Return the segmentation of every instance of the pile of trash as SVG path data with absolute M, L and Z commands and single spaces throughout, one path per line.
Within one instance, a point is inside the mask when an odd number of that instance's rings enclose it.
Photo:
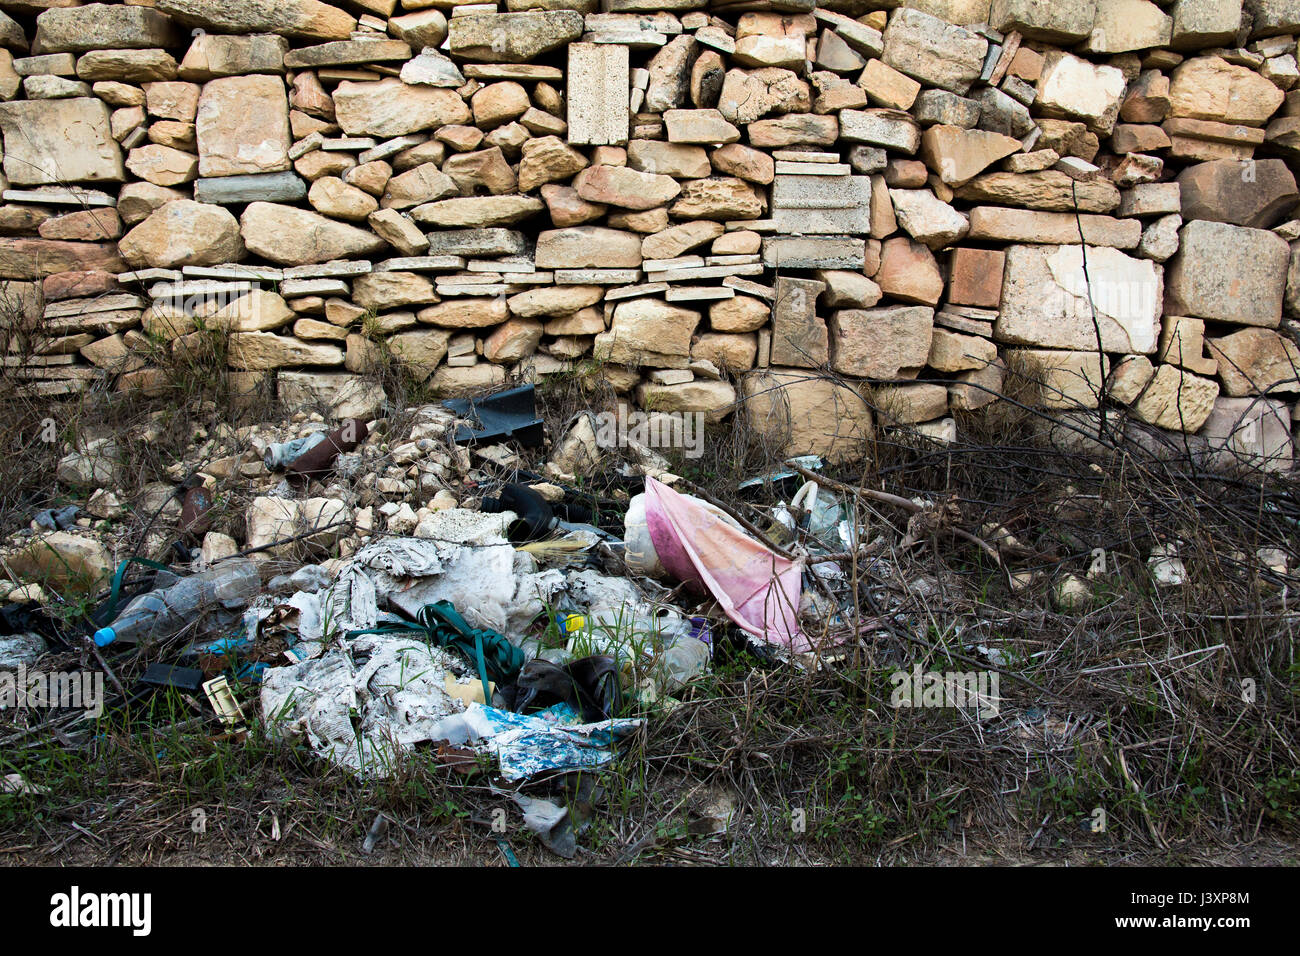
M 686 485 L 644 448 L 619 461 L 593 446 L 581 415 L 539 472 L 526 471 L 518 451 L 543 444 L 530 386 L 478 404 L 464 401 L 417 409 L 400 439 L 386 420 L 329 422 L 305 415 L 280 430 L 243 430 L 250 449 L 214 466 L 212 436 L 199 435 L 206 464 L 177 462 L 170 496 L 161 496 L 146 536 L 153 557 L 122 551 L 130 537 L 93 514 L 113 493 L 100 481 L 86 503 L 40 512 L 4 556 L 10 597 L 0 628 L 0 671 L 37 666 L 43 652 L 63 650 L 107 671 L 140 676 L 108 705 L 112 711 L 168 687 L 207 703 L 222 733 L 239 736 L 255 717 L 268 734 L 364 778 L 390 776 L 421 747 L 458 772 L 489 770 L 506 785 L 606 765 L 649 718 L 673 707 L 708 671 L 719 648 L 751 646 L 793 661 L 813 647 L 800 616 L 822 617 L 826 608 L 805 592 L 810 552 L 844 549 L 836 536 L 851 537 L 841 508 L 811 487 L 778 511 L 771 533 L 812 543 L 787 552 L 727 509 L 673 487 Z M 65 613 L 70 577 L 44 573 L 80 552 L 85 577 L 106 587 L 79 620 Z M 242 524 L 227 522 L 217 503 L 237 487 L 248 503 Z M 433 491 L 425 505 L 413 509 L 411 498 Z M 604 485 L 590 479 L 604 466 Z

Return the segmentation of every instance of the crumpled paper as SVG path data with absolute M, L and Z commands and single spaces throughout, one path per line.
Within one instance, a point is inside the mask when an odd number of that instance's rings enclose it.
M 319 756 L 364 775 L 388 775 L 406 750 L 417 743 L 443 738 L 442 721 L 464 710 L 464 704 L 447 693 L 446 676 L 459 662 L 449 653 L 412 638 L 389 635 L 364 635 L 315 659 L 288 666 L 268 669 L 264 674 L 260 698 L 262 713 L 274 737 L 287 738 L 302 737 Z

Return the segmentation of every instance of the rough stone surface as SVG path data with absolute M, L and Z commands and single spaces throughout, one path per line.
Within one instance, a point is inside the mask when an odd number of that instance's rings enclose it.
M 1285 94 L 1271 82 L 1247 67 L 1231 64 L 1216 55 L 1189 59 L 1173 70 L 1169 95 L 1172 116 L 1251 126 L 1261 126 L 1280 106 Z
M 1241 24 L 1242 14 L 1242 4 L 1236 0 L 1176 0 L 1172 8 L 1171 46 L 1177 49 L 1197 49 L 1231 44 Z
M 767 324 L 771 317 L 771 307 L 767 303 L 749 296 L 739 295 L 713 303 L 709 308 L 709 324 L 716 332 L 731 333 L 743 333 L 755 331 Z
M 201 81 L 217 77 L 257 73 L 284 73 L 283 59 L 289 48 L 288 39 L 277 35 L 226 36 L 202 32 L 195 37 L 179 66 L 178 74 L 182 80 Z
M 423 309 L 418 314 L 419 320 L 424 323 L 450 328 L 485 328 L 497 325 L 508 319 L 508 310 L 505 302 L 498 298 L 467 297 L 454 299 Z
M 163 205 L 124 236 L 119 244 L 120 251 L 129 264 L 135 267 L 169 268 L 185 265 L 209 265 L 239 261 L 245 254 L 239 223 L 233 215 L 223 207 L 182 199 Z
M 1192 374 L 1172 365 L 1161 365 L 1139 399 L 1133 404 L 1133 412 L 1142 420 L 1162 428 L 1190 432 L 1198 431 L 1211 413 L 1219 392 L 1219 383 Z
M 192 153 L 159 144 L 149 144 L 130 151 L 124 164 L 131 174 L 157 186 L 178 186 L 192 181 L 199 176 L 199 158 Z
M 453 18 L 450 22 L 448 39 L 451 53 L 468 59 L 493 63 L 527 63 L 548 52 L 579 38 L 583 31 L 583 19 L 581 14 L 571 10 L 495 13 L 477 13 Z
M 1300 200 L 1295 178 L 1284 161 L 1277 159 L 1263 159 L 1244 167 L 1242 163 L 1231 160 L 1217 160 L 1187 167 L 1177 177 L 1181 195 L 1181 214 L 1188 219 L 1208 220 L 1267 230 L 1287 217 Z
M 684 106 L 689 89 L 690 67 L 696 48 L 695 36 L 684 34 L 670 41 L 653 56 L 647 65 L 649 77 L 645 93 L 644 109 L 648 112 L 662 113 L 668 109 Z
M 1096 15 L 1096 0 L 1055 0 L 1049 3 L 1038 0 L 993 0 L 988 20 L 994 28 L 1004 33 L 1016 31 L 1028 38 L 1067 45 L 1083 40 L 1091 34 Z
M 847 110 L 840 113 L 840 135 L 843 140 L 853 143 L 862 143 L 894 149 L 909 155 L 915 153 L 920 143 L 920 132 L 914 119 L 908 114 L 900 111 L 887 109 Z
M 102 3 L 48 9 L 36 18 L 37 27 L 32 46 L 32 54 L 46 54 L 65 51 L 82 52 L 94 49 L 127 48 L 150 48 L 175 46 L 179 39 L 179 31 L 168 17 L 146 6 L 126 6 Z
M 925 245 L 904 237 L 896 237 L 887 240 L 882 244 L 879 268 L 874 278 L 886 295 L 905 301 L 919 303 L 932 306 L 937 304 L 943 295 L 944 285 L 943 278 L 932 252 Z
M 1107 383 L 1107 394 L 1112 400 L 1128 406 L 1138 398 L 1149 383 L 1154 374 L 1154 368 L 1151 362 L 1146 356 L 1139 355 L 1126 357 L 1115 364 L 1110 373 Z
M 1001 299 L 1006 256 L 1003 251 L 960 247 L 952 251 L 949 262 L 948 302 L 977 307 L 998 309 Z
M 1054 51 L 1046 56 L 1037 87 L 1037 107 L 1048 115 L 1081 120 L 1094 129 L 1109 133 L 1117 120 L 1126 85 L 1123 73 L 1115 67 L 1095 64 L 1067 53 Z
M 947 185 L 955 187 L 966 183 L 997 161 L 1018 152 L 1021 148 L 1020 141 L 1012 137 L 986 131 L 967 129 L 950 125 L 937 125 L 929 128 L 921 135 L 919 156 Z
M 467 228 L 472 229 L 514 225 L 533 216 L 543 208 L 543 202 L 532 197 L 518 196 L 485 196 L 452 198 L 425 203 L 412 210 L 412 216 L 419 222 L 446 228 Z
M 541 185 L 559 180 L 566 180 L 587 167 L 589 161 L 583 154 L 555 136 L 528 139 L 521 148 L 522 158 L 518 169 L 517 184 L 519 191 L 526 193 Z
M 537 238 L 535 261 L 539 268 L 583 269 L 588 268 L 638 268 L 642 261 L 642 237 L 635 233 L 598 227 L 579 226 L 572 228 L 544 231 Z
M 572 285 L 536 289 L 517 294 L 507 299 L 511 313 L 524 318 L 553 317 L 570 315 L 580 310 L 599 303 L 604 298 L 604 288 L 597 286 Z
M 813 368 L 824 366 L 829 360 L 829 343 L 826 323 L 817 313 L 817 299 L 826 286 L 820 281 L 783 277 L 777 278 L 775 301 L 772 313 L 772 336 L 770 360 L 779 365 Z
M 748 124 L 771 113 L 803 113 L 811 110 L 812 104 L 809 85 L 790 70 L 778 68 L 765 68 L 751 71 L 733 69 L 726 73 L 717 104 L 717 109 L 728 122 L 735 124 Z
M 942 384 L 918 384 L 916 385 L 888 386 L 877 388 L 874 393 L 874 399 L 881 424 L 890 426 L 915 424 L 932 421 L 948 413 L 948 389 Z
M 111 556 L 104 544 L 95 538 L 66 531 L 56 531 L 39 537 L 20 549 L 5 556 L 7 567 L 24 582 L 36 583 L 56 593 L 91 596 L 108 583 L 114 567 Z
M 703 147 L 646 140 L 635 140 L 628 143 L 627 152 L 627 162 L 631 169 L 647 173 L 658 174 L 680 179 L 702 178 L 711 174 L 712 168 L 707 151 Z
M 990 340 L 979 336 L 966 335 L 935 326 L 927 362 L 930 367 L 943 372 L 957 372 L 983 368 L 997 360 L 997 348 Z
M 685 183 L 677 200 L 670 209 L 671 215 L 681 218 L 719 219 L 738 219 L 743 220 L 757 218 L 766 210 L 766 202 L 762 192 L 740 179 L 729 177 L 717 177 L 706 179 L 692 180 Z
M 198 103 L 195 123 L 198 145 L 200 176 L 212 177 L 273 172 L 289 169 L 288 151 L 291 141 L 288 119 L 288 103 L 284 84 L 278 77 L 255 75 L 214 79 L 205 84 Z
M 989 42 L 978 34 L 917 10 L 901 8 L 892 13 L 884 35 L 884 48 L 881 57 L 884 63 L 928 85 L 964 95 L 979 76 Z
M 1091 53 L 1102 54 L 1114 54 L 1165 46 L 1170 42 L 1174 19 L 1149 0 L 1098 0 L 1091 33 L 1081 48 Z
M 643 407 L 663 412 L 704 412 L 706 422 L 715 423 L 729 415 L 734 408 L 736 397 L 735 389 L 730 383 L 722 381 L 697 381 L 671 385 L 643 384 L 638 388 L 638 399 Z
M 309 201 L 316 210 L 324 215 L 353 222 L 366 220 L 369 215 L 378 209 L 379 202 L 368 193 L 335 177 L 322 177 L 313 183 L 308 194 Z
M 1014 357 L 1021 374 L 1037 385 L 1038 401 L 1046 408 L 1081 409 L 1098 408 L 1110 365 L 1105 356 L 1094 351 L 1070 351 L 1035 349 L 1018 349 L 1008 354 Z
M 1207 353 L 1218 362 L 1218 372 L 1225 394 L 1232 396 L 1240 396 L 1269 393 L 1294 393 L 1300 390 L 1300 383 L 1295 382 L 1300 364 L 1300 349 L 1292 340 L 1269 329 L 1245 328 L 1225 336 L 1209 339 L 1206 343 Z
M 785 455 L 817 454 L 832 462 L 860 461 L 867 453 L 867 443 L 873 433 L 873 418 L 869 407 L 857 391 L 830 378 L 810 376 L 807 369 L 772 368 L 749 373 L 742 381 L 742 394 L 750 426 L 780 446 Z
M 1190 221 L 1180 229 L 1180 251 L 1169 262 L 1166 277 L 1167 313 L 1273 328 L 1281 319 L 1289 252 L 1286 242 L 1271 232 L 1215 222 Z
M 629 51 L 624 45 L 570 44 L 568 52 L 568 139 L 571 144 L 600 145 L 627 143 L 629 131 L 628 82 L 629 68 Z
M 638 210 L 650 209 L 671 202 L 683 189 L 672 176 L 653 172 L 642 172 L 629 167 L 600 165 L 587 167 L 574 178 L 574 186 L 580 197 L 589 202 L 618 206 Z
M 1220 395 L 1198 435 L 1208 443 L 1213 465 L 1228 471 L 1236 471 L 1244 468 L 1257 468 L 1267 472 L 1286 472 L 1294 465 L 1295 449 L 1291 428 L 1292 414 L 1284 402 L 1250 398 L 1233 398 Z
M 338 124 L 347 135 L 356 136 L 396 137 L 446 125 L 468 123 L 472 116 L 470 109 L 454 90 L 408 84 L 391 77 L 372 82 L 343 81 L 334 91 L 333 98 Z
M 1135 219 L 1117 219 L 1107 216 L 1074 214 L 979 205 L 971 210 L 969 239 L 976 240 L 1063 245 L 1079 242 L 1081 231 L 1083 240 L 1091 245 L 1128 249 L 1135 248 L 1142 238 L 1142 223 Z
M 669 142 L 677 143 L 716 144 L 733 143 L 740 139 L 740 131 L 723 117 L 718 109 L 668 110 L 663 116 Z
M 620 303 L 616 306 L 609 332 L 605 334 L 624 348 L 668 355 L 689 356 L 691 337 L 702 318 L 700 312 L 651 298 L 643 298 Z
M 0 279 L 12 279 L 29 280 L 66 272 L 102 270 L 114 273 L 124 271 L 126 265 L 118 252 L 117 243 L 92 243 L 37 239 L 0 237 Z
M 228 362 L 232 368 L 243 370 L 258 370 L 300 366 L 342 366 L 344 361 L 344 353 L 335 345 L 309 343 L 297 339 L 268 332 L 251 331 L 231 333 L 228 340 Z
M 831 364 L 835 371 L 848 375 L 874 379 L 914 378 L 929 357 L 934 310 L 924 307 L 890 306 L 864 310 L 840 310 L 832 312 L 828 321 L 832 353 Z
M 836 405 L 868 389 L 884 425 L 941 443 L 956 440 L 957 413 L 994 405 L 1003 390 L 1065 410 L 1095 406 L 1102 382 L 1145 435 L 1195 424 L 1208 406 L 1248 400 L 1261 388 L 1289 396 L 1300 320 L 1300 31 L 1298 0 L 507 0 L 496 7 L 447 0 L 18 0 L 0 17 L 0 277 L 24 320 L 48 333 L 39 354 L 11 353 L 9 373 L 24 394 L 44 399 L 105 387 L 160 396 L 170 386 L 152 342 L 189 357 L 207 347 L 199 325 L 235 335 L 228 359 L 241 398 L 279 391 L 319 407 L 382 409 L 383 398 L 358 384 L 390 351 L 426 380 L 433 395 L 479 395 L 505 382 L 545 380 L 595 363 L 623 401 L 729 417 L 739 392 L 788 424 L 787 398 Z M 426 465 L 405 449 L 371 490 L 385 501 L 433 487 L 442 453 Z M 1210 411 L 1205 434 L 1186 444 L 1207 468 L 1230 467 L 1225 443 L 1236 433 Z M 761 398 L 745 383 L 802 369 L 813 384 Z M 856 456 L 867 452 L 824 437 L 782 436 Z M 214 477 L 253 476 L 235 457 L 214 464 Z M 1025 390 L 1026 368 L 1047 369 L 1045 388 Z M 800 407 L 795 417 L 820 429 L 824 410 Z M 841 414 L 870 433 L 871 415 Z M 1163 393 L 1187 385 L 1171 411 Z
M 327 529 L 306 539 L 306 544 L 327 547 L 346 533 L 346 528 L 333 526 L 351 519 L 351 511 L 343 502 L 329 498 L 310 498 L 298 500 L 276 497 L 263 496 L 254 498 L 245 511 L 244 520 L 247 530 L 246 542 L 252 547 L 267 548 L 275 543 L 317 528 Z M 293 546 L 286 544 L 272 547 L 265 553 L 275 556 L 282 556 Z
M 155 0 L 155 8 L 189 26 L 203 28 L 214 32 L 240 34 L 251 33 L 271 33 L 324 41 L 348 39 L 356 25 L 356 18 L 338 8 L 315 0 L 230 0 L 217 4 L 204 0 Z
M 0 104 L 0 131 L 4 139 L 4 172 L 10 183 L 17 185 L 69 183 L 122 182 L 125 176 L 122 152 L 111 136 L 108 107 L 94 98 L 78 97 L 69 99 L 17 101 Z
M 358 375 L 336 372 L 303 372 L 281 371 L 277 377 L 277 397 L 288 407 L 323 405 L 338 419 L 360 418 L 369 419 L 379 414 L 386 401 L 383 389 L 375 382 Z
M 77 58 L 76 73 L 79 78 L 88 82 L 101 81 L 118 81 L 133 83 L 175 79 L 177 75 L 177 63 L 165 50 L 93 50 Z
M 329 219 L 313 212 L 279 204 L 254 202 L 245 209 L 240 220 L 241 235 L 248 250 L 273 262 L 288 265 L 300 265 L 374 254 L 384 247 L 383 241 L 369 231 Z
M 969 220 L 950 205 L 941 201 L 928 189 L 890 189 L 889 194 L 899 226 L 916 240 L 935 250 L 951 245 L 965 235 L 969 228 Z
M 1085 280 L 1083 247 L 1077 245 L 1049 246 L 1013 245 L 1007 249 L 1005 274 L 1000 313 L 994 327 L 995 338 L 1003 342 L 1073 350 L 1096 349 L 1099 332 L 1102 351 L 1149 354 L 1156 351 L 1163 297 L 1161 268 L 1149 260 L 1133 258 L 1114 248 L 1088 248 L 1087 253 L 1087 276 Z

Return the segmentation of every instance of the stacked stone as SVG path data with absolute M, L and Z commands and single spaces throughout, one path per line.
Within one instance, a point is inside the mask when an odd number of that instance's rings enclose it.
M 244 388 L 273 378 L 294 394 L 351 395 L 384 346 L 449 396 L 562 371 L 594 356 L 615 388 L 647 407 L 730 416 L 740 405 L 756 426 L 794 436 L 789 451 L 855 456 L 876 423 L 859 396 L 869 392 L 885 426 L 908 423 L 939 439 L 953 436 L 952 415 L 993 401 L 1011 364 L 1039 370 L 1042 404 L 1061 410 L 1126 405 L 1136 419 L 1289 464 L 1296 347 L 1281 325 L 1300 312 L 1300 226 L 1292 165 L 1300 152 L 1299 0 L 909 0 L 895 2 L 780 0 L 524 0 L 458 5 L 439 0 L 276 0 L 159 0 L 148 6 L 0 0 L 0 133 L 4 134 L 0 261 L 9 324 L 41 331 L 40 353 L 13 369 L 37 394 L 64 394 L 106 377 L 121 389 L 158 387 L 157 348 L 186 353 L 212 327 L 229 331 L 228 362 Z

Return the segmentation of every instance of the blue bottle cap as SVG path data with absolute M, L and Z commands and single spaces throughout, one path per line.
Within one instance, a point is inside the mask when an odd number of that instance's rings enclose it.
M 104 627 L 97 630 L 92 637 L 97 647 L 103 647 L 112 643 L 117 637 L 116 633 L 112 627 Z

